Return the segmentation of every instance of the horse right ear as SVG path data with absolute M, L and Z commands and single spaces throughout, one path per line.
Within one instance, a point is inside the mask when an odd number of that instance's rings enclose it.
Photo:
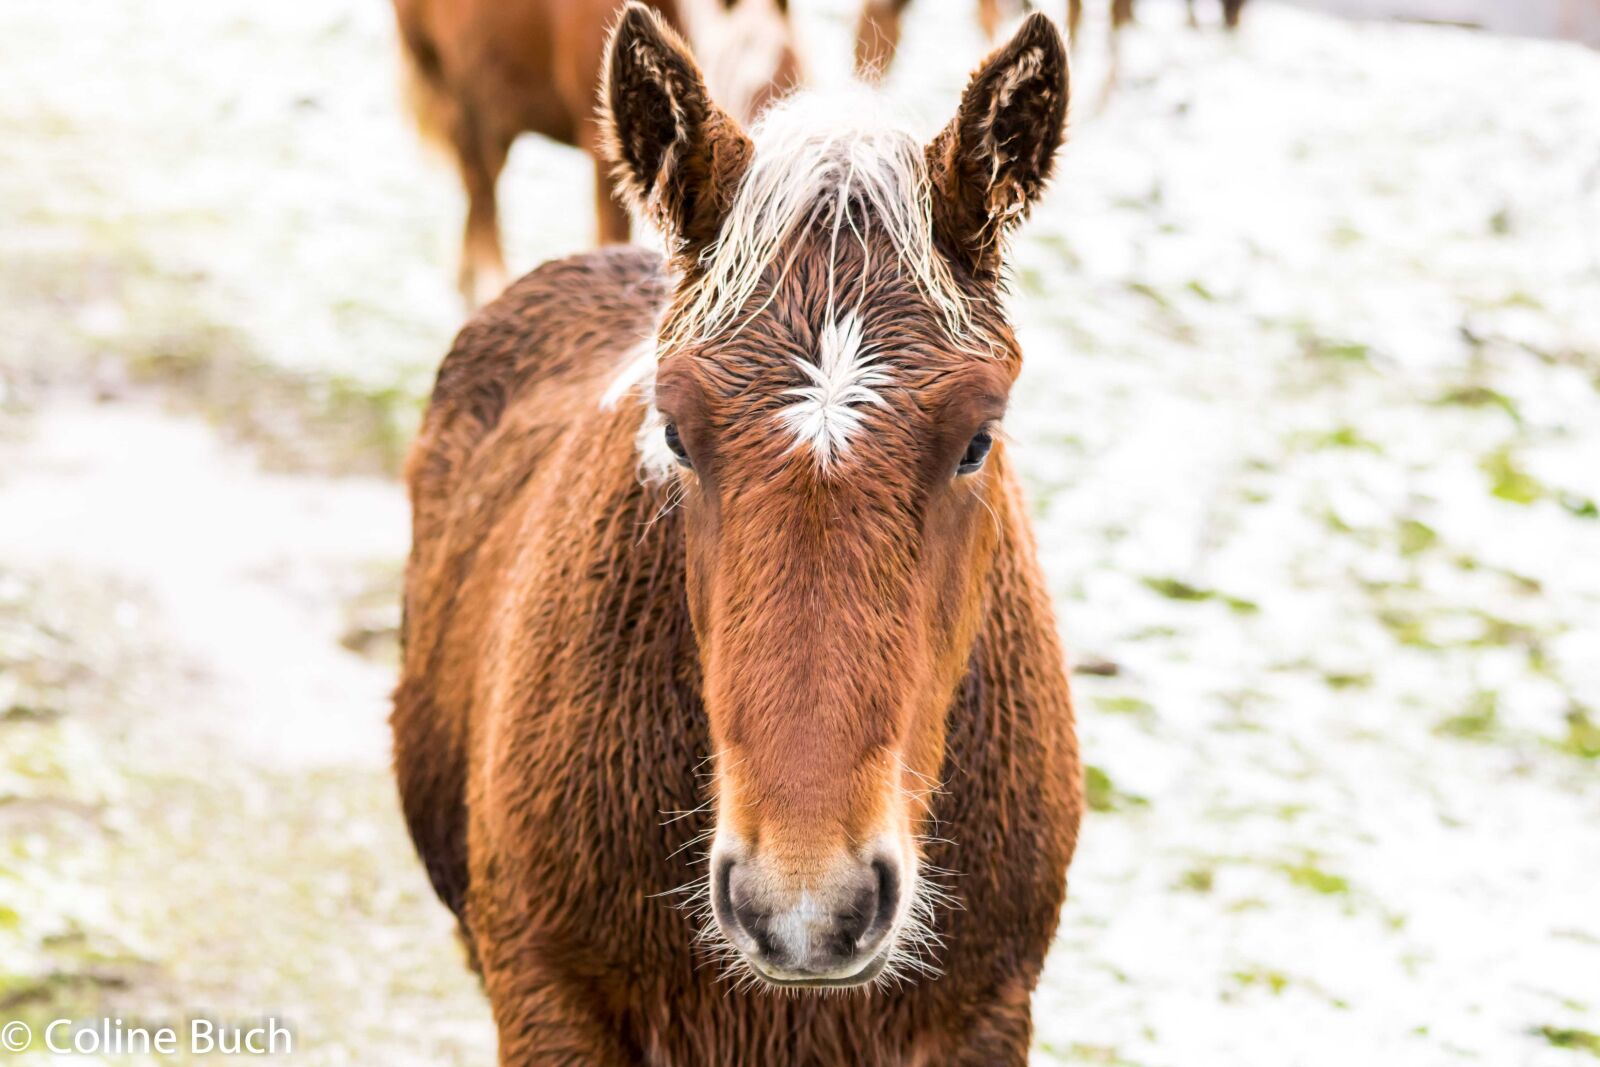
M 1054 167 L 1054 156 L 1063 140 L 1068 101 L 1068 54 L 1060 34 L 1048 17 L 1036 11 L 1023 23 L 1011 41 L 994 52 L 971 78 L 955 118 L 927 148 L 936 233 L 949 251 L 980 277 L 997 278 L 1001 269 L 1005 237 L 1042 193 Z
M 716 239 L 749 161 L 753 146 L 736 121 L 712 101 L 703 77 L 687 46 L 656 12 L 639 2 L 627 3 L 608 43 L 601 108 L 608 148 L 618 182 L 631 201 L 666 233 L 675 254 L 694 257 Z

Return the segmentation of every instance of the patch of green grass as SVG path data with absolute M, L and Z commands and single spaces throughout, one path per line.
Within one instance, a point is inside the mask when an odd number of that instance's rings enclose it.
M 1555 744 L 1559 750 L 1582 759 L 1600 759 L 1600 727 L 1583 705 L 1574 705 L 1566 714 L 1567 730 L 1565 737 Z
M 1144 297 L 1163 310 L 1169 310 L 1171 306 L 1171 301 L 1165 294 L 1146 282 L 1136 280 L 1125 283 L 1128 290 Z
M 1349 363 L 1368 363 L 1371 358 L 1371 349 L 1369 345 L 1354 340 L 1328 338 L 1313 334 L 1308 334 L 1302 337 L 1302 351 L 1312 359 Z
M 1366 672 L 1328 672 L 1323 674 L 1323 680 L 1328 687 L 1336 691 L 1352 689 L 1369 688 L 1373 682 L 1373 676 Z
M 1297 440 L 1302 441 L 1312 449 L 1346 449 L 1382 453 L 1383 449 L 1380 445 L 1360 433 L 1354 426 L 1342 425 L 1326 432 L 1298 436 Z
M 1600 1059 L 1600 1034 L 1576 1028 L 1551 1026 L 1546 1025 L 1534 1028 L 1531 1032 L 1542 1037 L 1554 1047 L 1585 1052 Z
M 1119 789 L 1105 770 L 1092 764 L 1084 767 L 1084 782 L 1086 798 L 1091 810 L 1105 812 L 1110 812 L 1147 807 L 1149 802 L 1146 798 Z
M 1440 646 L 1429 636 L 1426 624 L 1419 616 L 1405 611 L 1387 609 L 1379 612 L 1378 619 L 1398 643 L 1407 647 L 1430 650 L 1437 650 Z
M 1535 310 L 1543 310 L 1545 306 L 1541 300 L 1523 290 L 1513 290 L 1497 302 L 1496 306 L 1502 308 L 1525 308 Z
M 1515 647 L 1532 648 L 1540 643 L 1538 632 L 1531 626 L 1485 612 L 1477 612 L 1477 617 L 1482 624 L 1482 631 L 1469 642 L 1474 647 L 1509 648 Z
M 1341 534 L 1352 535 L 1357 533 L 1356 528 L 1352 526 L 1332 508 L 1324 508 L 1320 515 L 1322 522 L 1333 532 Z
M 1154 709 L 1150 703 L 1138 697 L 1129 695 L 1106 695 L 1094 697 L 1094 704 L 1099 710 L 1114 714 L 1137 715 L 1147 715 L 1153 713 Z
M 1359 228 L 1349 221 L 1340 221 L 1329 231 L 1328 236 L 1330 242 L 1339 247 L 1350 247 L 1360 242 L 1364 236 Z
M 1256 967 L 1251 969 L 1232 972 L 1231 978 L 1242 988 L 1263 988 L 1275 996 L 1281 995 L 1290 984 L 1288 976 L 1277 970 L 1263 967 Z
M 1520 466 L 1508 448 L 1502 448 L 1480 460 L 1480 468 L 1490 477 L 1492 494 L 1498 498 L 1522 505 L 1530 504 L 1549 496 L 1573 517 L 1588 520 L 1600 519 L 1600 504 L 1592 498 L 1573 491 L 1548 487 Z
M 1568 491 L 1562 490 L 1557 495 L 1557 502 L 1574 517 L 1585 519 L 1595 519 L 1600 518 L 1600 505 L 1593 499 Z
M 1278 865 L 1278 870 L 1286 876 L 1293 885 L 1324 895 L 1348 895 L 1351 888 L 1347 879 L 1317 866 L 1312 860 L 1308 859 L 1298 863 L 1286 863 Z
M 1401 554 L 1408 557 L 1417 555 L 1433 547 L 1438 541 L 1438 534 L 1431 526 L 1419 520 L 1406 518 L 1399 523 L 1397 534 Z
M 1484 457 L 1480 462 L 1480 468 L 1489 477 L 1491 494 L 1497 498 L 1521 505 L 1531 504 L 1545 495 L 1545 486 L 1518 464 L 1509 447 L 1503 447 Z
M 1492 691 L 1480 690 L 1471 699 L 1465 710 L 1438 723 L 1433 730 L 1436 735 L 1466 740 L 1484 740 L 1492 736 L 1498 728 L 1498 695 Z
M 1507 395 L 1487 386 L 1472 384 L 1457 387 L 1447 391 L 1438 398 L 1436 402 L 1441 405 L 1454 405 L 1474 408 L 1497 407 L 1503 411 L 1516 423 L 1520 425 L 1522 421 L 1520 411 L 1515 402 Z
M 1537 579 L 1505 568 L 1487 565 L 1467 554 L 1456 555 L 1453 561 L 1458 568 L 1465 572 L 1472 573 L 1483 571 L 1496 574 L 1510 582 L 1518 593 L 1531 595 L 1543 592 L 1543 583 Z
M 1147 576 L 1141 579 L 1144 585 L 1160 595 L 1169 599 L 1193 602 L 1220 601 L 1237 614 L 1256 614 L 1259 610 L 1259 605 L 1250 600 L 1222 593 L 1216 590 L 1196 586 L 1177 578 L 1154 576 Z
M 1215 879 L 1215 869 L 1208 867 L 1194 867 L 1182 873 L 1175 884 L 1175 888 L 1185 891 L 1204 894 L 1209 893 L 1214 889 Z
M 1142 582 L 1149 588 L 1161 595 L 1170 599 L 1197 601 L 1209 600 L 1214 595 L 1212 591 L 1193 586 L 1179 579 L 1162 577 L 1145 577 Z

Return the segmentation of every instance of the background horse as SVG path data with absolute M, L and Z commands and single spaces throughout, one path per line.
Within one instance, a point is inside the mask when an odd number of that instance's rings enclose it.
M 631 225 L 627 210 L 614 194 L 600 139 L 595 103 L 606 35 L 621 5 L 619 0 L 395 0 L 412 110 L 425 135 L 451 148 L 459 166 L 468 202 L 458 284 L 469 306 L 476 307 L 499 294 L 507 280 L 498 224 L 496 184 L 516 136 L 532 131 L 587 150 L 594 159 L 597 236 L 600 243 L 627 241 Z M 707 55 L 709 78 L 716 99 L 735 115 L 751 118 L 765 103 L 800 80 L 785 0 L 652 0 L 663 16 Z
M 418 852 L 479 958 L 506 1064 L 1025 1064 L 1032 993 L 1057 921 L 1083 803 L 1064 659 L 1016 479 L 997 429 L 1022 358 L 1000 302 L 1004 240 L 1042 191 L 1062 136 L 1067 99 L 1065 44 L 1048 19 L 1036 15 L 975 73 L 953 121 L 928 146 L 854 111 L 845 122 L 807 96 L 773 108 L 750 135 L 712 99 L 686 47 L 654 13 L 633 4 L 620 21 L 608 58 L 609 143 L 629 195 L 669 235 L 670 261 L 639 249 L 612 248 L 541 266 L 467 324 L 443 365 L 409 468 L 415 543 L 407 574 L 403 672 L 393 715 L 400 794 Z M 704 921 L 668 902 L 707 839 L 710 862 L 681 890 Z M 773 991 L 846 990 L 875 982 L 878 996 L 779 997 Z M 732 989 L 702 964 L 708 954 L 725 962 Z

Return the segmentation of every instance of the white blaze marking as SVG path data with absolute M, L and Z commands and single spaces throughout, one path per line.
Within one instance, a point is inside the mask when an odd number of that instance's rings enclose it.
M 807 443 L 824 469 L 847 451 L 852 436 L 860 429 L 865 416 L 859 405 L 885 405 L 877 388 L 891 383 L 891 376 L 874 360 L 874 350 L 863 342 L 860 317 L 852 312 L 823 329 L 816 363 L 800 359 L 797 364 L 810 381 L 807 385 L 787 390 L 784 395 L 800 398 L 778 413 L 779 420 L 794 436 L 793 448 Z

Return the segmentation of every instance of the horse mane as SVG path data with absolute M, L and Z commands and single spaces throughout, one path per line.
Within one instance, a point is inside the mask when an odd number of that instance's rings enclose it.
M 834 93 L 800 92 L 770 107 L 749 133 L 755 149 L 717 240 L 702 253 L 675 310 L 663 349 L 704 341 L 734 326 L 772 267 L 777 266 L 779 282 L 791 261 L 778 262 L 793 239 L 808 231 L 827 234 L 833 250 L 841 240 L 856 240 L 864 254 L 869 254 L 868 228 L 881 227 L 907 276 L 933 307 L 952 337 L 964 336 L 972 325 L 967 300 L 934 243 L 931 186 L 923 145 L 903 128 L 903 120 L 886 110 L 879 95 L 858 90 Z M 830 307 L 835 263 L 829 262 Z

